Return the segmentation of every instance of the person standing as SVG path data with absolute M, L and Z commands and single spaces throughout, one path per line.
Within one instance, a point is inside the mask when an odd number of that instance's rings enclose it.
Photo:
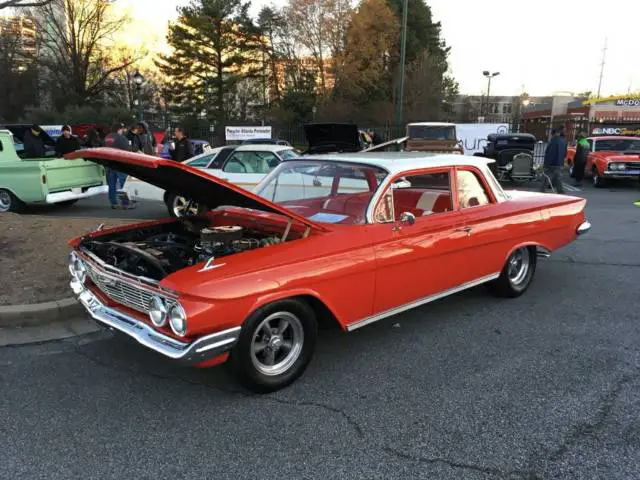
M 93 128 L 88 130 L 85 145 L 88 148 L 96 148 L 104 146 L 104 142 L 100 136 L 97 130 Z
M 588 154 L 590 150 L 590 146 L 588 141 L 582 133 L 579 133 L 578 140 L 576 146 L 576 152 L 574 157 L 573 168 L 573 172 L 575 180 L 575 186 L 580 187 L 585 175 L 585 170 Z
M 170 146 L 169 151 L 171 158 L 175 161 L 179 162 L 183 162 L 193 157 L 193 148 L 190 140 L 186 136 L 183 127 L 175 127 L 175 142 Z
M 60 158 L 69 153 L 76 151 L 80 149 L 80 144 L 77 138 L 72 135 L 72 128 L 68 125 L 64 125 L 62 129 L 62 135 L 57 139 L 55 149 L 57 158 Z
M 564 189 L 562 179 L 562 172 L 567 151 L 567 143 L 565 139 L 565 131 L 563 126 L 556 131 L 552 131 L 552 137 L 545 151 L 544 166 L 545 179 L 544 177 L 540 191 L 544 193 L 547 187 L 547 179 L 550 179 L 552 185 L 557 193 L 564 194 Z
M 142 125 L 139 123 L 131 127 L 131 129 L 127 132 L 126 137 L 129 141 L 131 145 L 132 151 L 137 152 L 143 152 L 143 147 L 141 135 L 143 131 Z
M 108 195 L 112 210 L 118 208 L 118 199 L 119 193 L 122 200 L 122 208 L 126 210 L 131 205 L 125 192 L 119 192 L 118 187 L 122 189 L 127 178 L 127 174 L 115 170 L 111 168 L 107 168 L 107 179 L 109 191 Z M 125 127 L 122 123 L 117 123 L 112 126 L 110 134 L 105 137 L 105 146 L 111 148 L 127 151 L 131 151 L 131 145 L 124 135 Z
M 139 122 L 142 128 L 142 132 L 140 135 L 143 153 L 150 155 L 155 155 L 157 143 L 156 139 L 146 122 Z
M 42 134 L 42 130 L 39 126 L 34 124 L 25 133 L 23 141 L 24 145 L 24 157 L 33 159 L 46 157 L 46 148 Z

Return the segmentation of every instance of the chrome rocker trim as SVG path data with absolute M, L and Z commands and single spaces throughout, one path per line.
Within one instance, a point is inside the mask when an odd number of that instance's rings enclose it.
M 347 331 L 352 331 L 383 319 L 423 305 L 480 285 L 498 279 L 501 272 L 499 272 L 463 284 L 448 290 L 443 291 L 433 295 L 406 304 L 363 319 L 347 326 Z
M 578 236 L 582 235 L 586 233 L 591 229 L 591 225 L 589 221 L 585 221 L 577 228 L 576 232 Z
M 182 342 L 158 332 L 143 322 L 130 316 L 104 305 L 90 290 L 83 289 L 78 295 L 78 300 L 85 308 L 89 314 L 97 323 L 110 329 L 118 331 L 131 337 L 141 344 L 173 360 L 186 365 L 191 365 L 207 361 L 227 352 L 234 346 L 239 337 L 241 327 L 236 327 L 202 337 L 191 343 Z M 71 286 L 75 293 L 82 287 L 75 281 L 71 281 Z

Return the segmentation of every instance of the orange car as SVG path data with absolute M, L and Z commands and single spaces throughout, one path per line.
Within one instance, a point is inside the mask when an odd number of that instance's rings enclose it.
M 125 334 L 167 358 L 188 365 L 207 367 L 227 361 L 245 387 L 258 392 L 277 391 L 301 376 L 313 356 L 318 322 L 333 322 L 346 331 L 352 331 L 404 311 L 485 283 L 498 296 L 518 297 L 530 287 L 539 258 L 571 242 L 591 228 L 584 215 L 586 199 L 568 196 L 503 190 L 487 166 L 492 160 L 476 157 L 407 152 L 319 154 L 284 160 L 251 192 L 188 165 L 135 153 L 102 148 L 68 154 L 68 158 L 83 158 L 122 171 L 169 191 L 189 197 L 211 209 L 204 216 L 162 220 L 100 230 L 71 241 L 70 271 L 72 289 L 92 318 L 100 325 Z
M 590 146 L 590 150 L 585 167 L 585 177 L 591 177 L 595 187 L 603 187 L 609 180 L 635 178 L 640 179 L 640 138 L 636 137 L 612 136 L 601 136 L 597 137 L 589 137 L 587 140 Z M 576 147 L 569 147 L 566 162 L 571 176 L 573 177 L 573 162 L 576 151 Z

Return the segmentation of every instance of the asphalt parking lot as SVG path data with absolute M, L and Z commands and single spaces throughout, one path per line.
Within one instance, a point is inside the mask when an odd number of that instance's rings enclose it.
M 288 389 L 266 396 L 252 396 L 238 387 L 222 368 L 198 371 L 179 368 L 152 354 L 100 332 L 59 342 L 0 348 L 0 478 L 150 478 L 461 479 L 635 479 L 640 478 L 640 324 L 638 285 L 640 281 L 640 208 L 632 204 L 640 198 L 636 183 L 597 191 L 588 185 L 575 194 L 588 198 L 587 216 L 594 226 L 587 236 L 540 262 L 532 288 L 516 300 L 497 300 L 480 288 L 428 305 L 349 334 L 334 330 L 321 331 L 316 355 L 305 375 Z M 134 211 L 110 211 L 105 199 L 93 199 L 66 209 L 53 209 L 50 215 L 122 215 L 145 219 L 166 214 L 163 205 L 141 205 Z

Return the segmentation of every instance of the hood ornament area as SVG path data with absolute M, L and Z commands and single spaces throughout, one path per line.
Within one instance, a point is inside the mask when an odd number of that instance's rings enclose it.
M 226 264 L 220 264 L 214 265 L 215 257 L 211 256 L 207 261 L 203 267 L 199 270 L 198 269 L 198 273 L 209 271 L 223 266 Z

